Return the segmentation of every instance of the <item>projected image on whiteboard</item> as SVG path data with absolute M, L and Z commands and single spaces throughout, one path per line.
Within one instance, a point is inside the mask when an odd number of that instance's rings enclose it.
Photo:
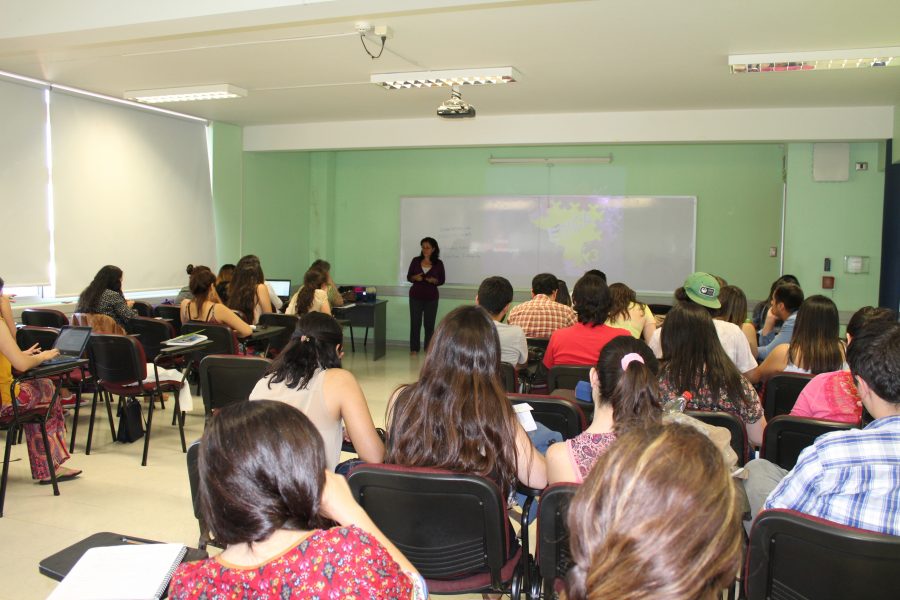
M 642 292 L 672 293 L 694 269 L 696 225 L 696 196 L 487 196 L 483 197 L 401 197 L 401 251 L 398 280 L 404 281 L 409 260 L 415 255 L 421 238 L 430 235 L 438 240 L 447 275 L 447 284 L 476 285 L 487 275 L 504 275 L 518 288 L 529 288 L 532 277 L 539 272 L 551 272 L 573 284 L 587 269 L 598 268 L 607 273 L 609 282 L 622 281 Z

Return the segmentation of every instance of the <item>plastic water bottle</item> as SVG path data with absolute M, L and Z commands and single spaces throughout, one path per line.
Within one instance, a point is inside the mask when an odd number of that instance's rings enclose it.
M 674 399 L 667 401 L 664 406 L 663 409 L 664 414 L 678 414 L 683 413 L 688 402 L 692 398 L 692 394 L 688 391 L 684 391 L 681 395 Z

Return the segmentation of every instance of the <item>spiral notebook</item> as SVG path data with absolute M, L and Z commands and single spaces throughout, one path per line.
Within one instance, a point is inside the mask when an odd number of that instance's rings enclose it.
M 55 590 L 48 596 L 48 600 L 155 600 L 162 597 L 176 568 L 181 562 L 187 550 L 183 544 L 129 544 L 88 549 Z

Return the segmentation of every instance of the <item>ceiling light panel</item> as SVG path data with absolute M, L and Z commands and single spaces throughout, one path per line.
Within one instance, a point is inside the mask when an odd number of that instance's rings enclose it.
M 124 94 L 125 98 L 149 104 L 191 101 L 228 99 L 247 96 L 247 90 L 228 84 L 216 84 L 212 85 L 192 86 L 175 88 L 126 91 Z
M 497 67 L 495 68 L 448 70 L 438 71 L 428 71 L 397 73 L 373 74 L 370 81 L 387 89 L 401 89 L 460 86 L 465 85 L 484 85 L 508 83 L 512 83 L 521 79 L 521 74 L 513 67 Z
M 900 47 L 877 48 L 786 53 L 730 55 L 728 63 L 732 73 L 747 73 L 850 69 L 887 67 L 900 65 Z

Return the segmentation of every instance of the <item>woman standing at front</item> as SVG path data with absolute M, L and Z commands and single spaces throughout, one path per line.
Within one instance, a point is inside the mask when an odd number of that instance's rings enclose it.
M 413 259 L 410 264 L 407 276 L 407 280 L 412 283 L 409 295 L 409 301 L 411 325 L 410 344 L 411 355 L 417 355 L 420 348 L 420 332 L 424 315 L 425 347 L 427 351 L 434 328 L 436 318 L 439 295 L 437 287 L 445 283 L 444 265 L 439 258 L 440 250 L 437 241 L 430 237 L 425 237 L 420 241 L 421 249 L 420 256 Z

